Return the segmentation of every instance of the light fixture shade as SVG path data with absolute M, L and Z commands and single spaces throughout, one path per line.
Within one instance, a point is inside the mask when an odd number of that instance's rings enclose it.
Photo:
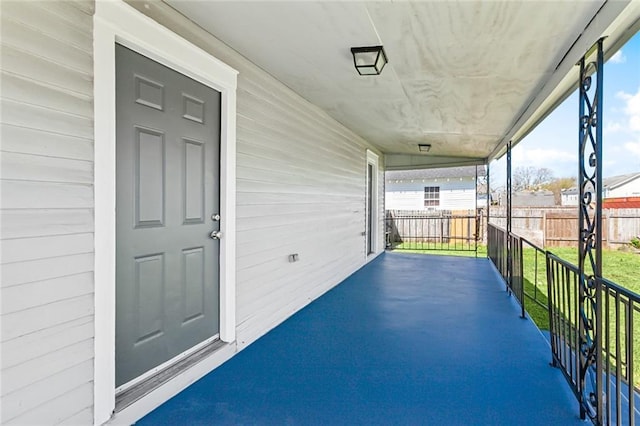
M 369 47 L 353 47 L 351 50 L 354 60 L 354 65 L 360 75 L 379 75 L 388 61 L 383 46 L 371 46 Z
M 431 148 L 431 144 L 418 144 L 419 151 L 422 152 L 429 152 Z

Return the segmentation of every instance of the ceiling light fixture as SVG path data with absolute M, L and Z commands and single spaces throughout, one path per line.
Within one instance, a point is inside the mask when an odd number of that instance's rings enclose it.
M 422 152 L 429 152 L 431 148 L 431 144 L 418 144 L 419 151 Z
M 388 61 L 383 46 L 370 46 L 368 47 L 353 47 L 351 50 L 354 60 L 354 66 L 360 75 L 379 75 Z

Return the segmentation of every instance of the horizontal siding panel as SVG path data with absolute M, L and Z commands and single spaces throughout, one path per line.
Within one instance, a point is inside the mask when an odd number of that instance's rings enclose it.
M 297 227 L 301 231 L 308 235 L 315 235 L 321 228 L 313 228 L 314 223 L 320 225 L 323 230 L 330 226 L 335 229 L 340 229 L 340 226 L 349 225 L 351 220 L 355 220 L 359 221 L 364 218 L 364 214 L 353 213 L 352 211 L 346 211 L 343 217 L 339 217 L 334 213 L 331 217 L 331 222 L 318 220 L 318 216 L 290 215 L 271 216 L 268 221 L 260 217 L 245 218 L 237 223 L 237 230 L 240 232 L 253 229 L 258 230 L 270 230 L 271 233 L 277 228 L 281 229 L 284 233 L 283 237 L 295 231 L 291 228 Z
M 93 184 L 93 162 L 82 160 L 75 160 L 38 156 L 29 154 L 9 153 L 4 152 L 0 158 L 0 166 L 2 170 L 3 179 L 11 180 L 42 181 L 64 183 L 70 183 Z
M 42 182 L 10 181 L 4 180 L 2 183 L 2 208 L 31 209 L 75 208 L 93 208 L 93 186 L 88 184 L 73 184 Z
M 276 193 L 261 192 L 257 191 L 255 192 L 246 190 L 244 191 L 239 191 L 237 203 L 238 207 L 242 206 L 258 208 L 265 206 L 290 205 L 291 206 L 318 206 L 318 207 L 336 205 L 345 205 L 341 196 L 333 194 L 326 194 L 324 197 L 324 202 L 319 206 L 317 198 L 314 194 L 309 194 L 293 193 L 289 191 L 285 192 L 283 191 Z M 364 193 L 360 196 L 353 195 L 352 202 L 360 203 L 360 200 L 364 200 L 365 195 Z M 364 206 L 359 204 L 359 208 L 364 208 Z
M 93 339 L 90 339 L 74 344 L 43 356 L 3 370 L 2 373 L 3 377 L 2 396 L 15 392 L 43 379 L 68 369 L 82 362 L 92 359 L 94 346 Z
M 3 72 L 0 75 L 2 83 L 1 85 L 3 98 L 15 101 L 42 107 L 87 118 L 93 118 L 93 105 L 90 97 L 69 92 L 64 91 L 59 88 L 48 86 Z
M 342 214 L 347 213 L 362 213 L 364 216 L 364 209 L 362 205 L 364 198 L 358 197 L 352 197 L 351 203 L 335 201 L 336 202 L 326 202 L 321 205 L 308 203 L 291 203 L 285 202 L 277 204 L 260 204 L 259 207 L 254 204 L 250 205 L 238 205 L 236 211 L 236 216 L 238 219 L 251 218 L 267 218 L 272 216 L 289 215 L 293 215 L 306 217 L 316 215 L 321 215 L 332 216 L 339 212 Z M 349 210 L 354 207 L 357 210 Z
M 268 252 L 256 253 L 250 256 L 239 256 L 237 262 L 238 283 L 255 279 L 263 280 L 262 283 L 268 283 L 267 274 L 274 272 L 279 275 L 284 270 L 292 269 L 288 261 L 288 255 L 292 253 L 298 253 L 301 259 L 297 265 L 302 265 L 307 268 L 324 267 L 323 263 L 326 258 L 328 264 L 333 265 L 336 260 L 354 257 L 364 260 L 364 247 L 361 234 L 356 232 L 350 235 L 344 235 L 340 241 L 338 232 L 333 232 L 323 237 L 317 236 L 295 247 L 289 247 L 277 248 Z M 288 281 L 297 282 L 289 277 Z M 277 275 L 278 279 L 287 275 L 281 276 Z
M 0 259 L 0 263 L 4 264 L 14 262 L 35 260 L 39 259 L 87 253 L 93 252 L 94 244 L 93 233 L 85 233 L 83 234 L 75 234 L 55 236 L 1 240 L 0 243 L 0 251 L 3 255 Z
M 314 151 L 310 151 L 304 156 L 300 156 L 297 161 L 292 160 L 288 161 L 267 156 L 264 152 L 256 153 L 253 147 L 250 153 L 237 152 L 237 161 L 245 167 L 255 170 L 276 171 L 286 174 L 294 174 L 307 179 L 313 179 L 320 182 L 325 185 L 338 181 L 345 183 L 353 182 L 361 184 L 361 175 L 353 168 L 354 164 L 353 160 L 346 164 L 341 164 L 337 162 L 329 164 L 325 164 L 324 167 L 319 167 L 320 155 L 315 155 Z M 328 159 L 326 163 L 331 163 Z
M 284 109 L 269 103 L 258 104 L 254 98 L 253 102 L 239 103 L 238 108 L 238 129 L 244 129 L 244 119 L 253 124 L 249 128 L 255 128 L 258 124 L 264 128 L 269 129 L 271 134 L 281 136 L 288 140 L 297 140 L 300 144 L 324 143 L 316 145 L 316 149 L 336 148 L 336 157 L 347 150 L 363 150 L 367 147 L 356 143 L 342 144 L 338 143 L 348 138 L 332 132 L 333 126 L 322 128 L 322 131 L 314 131 L 317 127 L 300 115 L 299 111 L 292 110 L 290 106 Z M 244 135 L 239 131 L 240 136 Z
M 83 409 L 83 410 L 60 422 L 58 426 L 70 426 L 89 425 L 93 424 L 93 409 L 91 407 Z
M 7 239 L 29 238 L 34 237 L 86 233 L 93 232 L 94 222 L 93 210 L 89 209 L 41 209 L 35 210 L 23 209 L 1 210 L 2 218 L 0 222 L 0 238 Z
M 336 191 L 338 184 L 340 192 L 349 192 L 355 187 L 362 187 L 362 182 L 344 179 L 342 182 L 335 175 L 330 178 L 323 179 L 319 176 L 315 176 L 311 169 L 305 173 L 298 173 L 275 169 L 257 169 L 238 164 L 237 169 L 238 180 L 243 179 L 249 181 L 259 181 L 263 183 L 272 183 L 292 187 L 307 186 L 316 189 L 319 194 L 328 193 L 330 194 Z
M 90 407 L 93 396 L 92 382 L 93 378 L 93 361 L 87 361 L 61 372 L 53 375 L 46 379 L 33 384 L 18 391 L 3 397 L 2 416 L 1 420 L 3 425 L 35 425 L 54 424 L 62 421 L 85 405 Z
M 2 266 L 2 278 L 1 287 L 3 288 L 26 283 L 40 281 L 62 277 L 70 276 L 93 271 L 94 259 L 93 253 L 65 256 L 36 260 L 10 263 Z
M 260 130 L 272 137 L 277 137 L 283 142 L 289 142 L 294 153 L 297 152 L 304 153 L 303 147 L 306 145 L 320 151 L 324 151 L 335 150 L 334 155 L 336 159 L 340 158 L 342 154 L 346 155 L 350 152 L 364 151 L 364 147 L 357 146 L 352 143 L 348 145 L 340 142 L 346 140 L 341 138 L 336 138 L 328 135 L 326 130 L 318 131 L 319 129 L 314 130 L 309 123 L 291 123 L 289 119 L 283 117 L 279 117 L 271 111 L 266 111 L 261 108 L 253 107 L 243 110 L 239 110 L 238 117 L 239 138 L 243 138 L 244 122 L 243 117 L 250 119 L 252 124 L 250 128 Z M 282 122 L 283 118 L 288 121 Z
M 92 140 L 56 134 L 52 134 L 47 132 L 23 127 L 19 127 L 8 125 L 0 125 L 0 136 L 2 139 L 2 152 L 9 152 L 79 160 L 92 161 L 94 153 Z
M 2 332 L 1 338 L 3 342 L 9 340 L 31 333 L 37 332 L 52 326 L 60 324 L 93 314 L 93 295 L 87 295 L 45 305 L 1 316 L 2 323 L 0 324 Z
M 56 424 L 70 419 L 80 424 L 92 424 L 94 335 L 93 228 L 93 15 L 94 4 L 90 1 L 54 1 L 22 2 L 15 1 L 2 3 L 0 38 L 1 151 L 0 164 L 2 175 L 0 246 L 2 267 L 0 282 L 0 338 L 2 342 L 2 394 L 0 423 L 23 425 Z
M 318 214 L 306 215 L 307 214 L 271 215 L 267 215 L 261 216 L 258 214 L 247 215 L 238 221 L 241 226 L 238 230 L 238 238 L 239 242 L 245 242 L 260 243 L 254 238 L 250 238 L 252 232 L 262 235 L 263 234 L 267 235 L 275 232 L 283 238 L 296 237 L 298 232 L 305 236 L 314 235 L 320 231 L 320 229 L 340 231 L 348 230 L 358 224 L 362 224 L 362 229 L 358 229 L 358 231 L 364 230 L 365 216 L 365 211 L 364 207 L 353 203 L 338 207 L 331 213 L 325 216 L 330 219 L 322 223 L 318 218 Z M 312 227 L 317 224 L 320 227 Z M 285 219 L 277 219 L 283 217 Z
M 0 288 L 0 301 L 3 315 L 41 306 L 83 295 L 92 294 L 93 290 L 93 272 L 80 274 L 48 280 L 29 283 L 15 286 Z
M 241 99 L 243 91 L 252 95 L 257 99 L 265 101 L 274 106 L 279 105 L 291 111 L 296 111 L 298 116 L 311 123 L 313 127 L 324 128 L 326 133 L 333 135 L 338 139 L 345 140 L 352 140 L 357 145 L 364 148 L 368 147 L 366 141 L 345 127 L 336 123 L 337 122 L 322 109 L 310 103 L 288 88 L 274 87 L 281 84 L 275 81 L 267 75 L 263 74 L 254 74 L 256 78 L 249 78 L 250 76 L 243 70 L 239 76 L 239 95 Z M 243 106 L 242 99 L 239 106 Z
M 88 316 L 70 321 L 6 341 L 2 343 L 2 369 L 9 368 L 59 350 L 66 347 L 93 337 L 94 329 L 93 316 Z
M 358 147 L 348 149 L 343 140 L 337 140 L 336 146 L 328 147 L 330 140 L 324 138 L 308 140 L 304 136 L 287 134 L 267 123 L 248 120 L 238 115 L 237 150 L 241 153 L 253 153 L 257 151 L 264 155 L 270 152 L 275 153 L 280 159 L 293 161 L 298 160 L 306 161 L 313 158 L 311 153 L 316 152 L 324 158 L 328 158 L 340 165 L 350 164 L 359 157 L 364 164 L 365 149 Z M 331 153 L 333 148 L 335 152 Z
M 0 105 L 2 109 L 2 122 L 6 124 L 46 131 L 54 133 L 88 139 L 93 139 L 93 119 L 52 110 L 47 108 L 22 103 L 6 99 L 3 99 Z
M 93 61 L 91 53 L 54 39 L 38 31 L 24 26 L 19 23 L 9 20 L 7 16 L 3 13 L 1 21 L 2 23 L 2 46 L 6 45 L 33 55 L 41 57 L 73 69 L 81 71 L 90 72 L 93 67 Z
M 40 4 L 45 2 L 28 2 L 6 1 L 3 5 L 2 13 L 6 19 L 33 30 L 41 33 L 56 40 L 80 49 L 88 53 L 92 52 L 93 39 L 90 32 L 82 29 L 72 24 L 72 21 L 60 19 L 60 14 L 52 14 L 52 10 L 40 7 Z M 80 21 L 85 21 L 91 18 L 88 16 L 80 15 Z
M 91 96 L 93 92 L 93 80 L 89 70 L 84 71 L 71 69 L 61 64 L 55 63 L 45 58 L 26 54 L 20 50 L 9 46 L 2 45 L 0 69 L 6 72 L 32 80 L 48 86 L 57 87 L 80 95 Z
M 39 6 L 53 15 L 55 15 L 55 19 L 60 20 L 79 29 L 88 33 L 92 33 L 92 17 L 95 11 L 95 5 L 94 0 L 66 0 L 57 2 L 46 1 L 40 2 Z

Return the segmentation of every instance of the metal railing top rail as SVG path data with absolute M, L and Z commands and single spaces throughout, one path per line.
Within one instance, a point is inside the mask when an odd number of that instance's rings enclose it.
M 523 237 L 519 236 L 519 237 L 522 241 L 536 250 L 540 252 L 546 253 L 547 251 L 529 240 Z
M 640 294 L 637 293 L 627 288 L 621 286 L 615 283 L 608 279 L 603 277 L 601 280 L 602 282 L 607 288 L 612 289 L 621 294 L 627 297 L 634 302 L 640 303 Z
M 573 272 L 580 274 L 579 273 L 579 267 L 559 257 L 552 252 L 550 251 L 546 251 L 547 254 L 550 258 L 564 266 Z

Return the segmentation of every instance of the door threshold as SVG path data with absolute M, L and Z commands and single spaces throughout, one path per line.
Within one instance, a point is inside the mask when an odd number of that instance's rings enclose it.
M 153 375 L 126 389 L 116 394 L 115 408 L 114 412 L 117 413 L 137 401 L 186 370 L 203 359 L 207 357 L 222 347 L 227 344 L 219 339 L 218 339 L 211 342 L 190 355 L 171 365 L 159 371 Z

